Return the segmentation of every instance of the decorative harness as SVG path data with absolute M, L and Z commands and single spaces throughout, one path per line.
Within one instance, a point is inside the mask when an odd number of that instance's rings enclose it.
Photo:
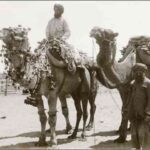
M 39 46 L 42 46 L 40 50 L 41 52 L 43 51 L 45 55 L 45 61 L 49 61 L 48 60 L 46 53 L 46 50 L 48 50 L 48 52 L 52 54 L 55 58 L 59 60 L 63 60 L 63 58 L 61 56 L 61 51 L 60 42 L 62 41 L 55 39 L 48 41 L 46 39 L 42 39 L 44 40 L 40 43 L 41 45 Z M 54 78 L 54 76 L 50 67 L 48 67 L 46 71 L 51 70 L 50 74 L 48 75 L 50 75 L 52 83 L 50 83 L 54 85 L 50 85 L 54 87 L 51 89 L 54 89 L 56 85 L 54 79 L 52 79 L 53 76 Z M 64 84 L 66 77 L 66 70 L 64 70 L 64 75 L 63 80 L 57 92 L 57 93 L 61 93 L 60 92 Z

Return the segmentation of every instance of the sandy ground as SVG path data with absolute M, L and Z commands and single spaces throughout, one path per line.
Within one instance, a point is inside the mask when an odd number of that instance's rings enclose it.
M 87 141 L 82 141 L 80 137 L 81 135 L 81 130 L 78 133 L 78 138 L 74 140 L 68 140 L 67 137 L 68 135 L 64 134 L 65 124 L 65 120 L 61 112 L 60 102 L 58 100 L 58 109 L 57 128 L 58 149 L 84 149 L 117 150 L 129 150 L 131 146 L 130 135 L 128 135 L 126 143 L 122 144 L 116 144 L 112 141 L 119 136 L 115 134 L 115 132 L 119 126 L 121 118 L 121 111 L 120 113 L 121 106 L 121 102 L 119 94 L 116 90 L 108 90 L 104 88 L 100 88 L 99 92 L 97 96 L 96 101 L 97 108 L 95 116 L 95 125 L 92 131 L 87 131 Z M 40 129 L 40 124 L 36 108 L 28 105 L 25 105 L 24 102 L 26 95 L 16 94 L 9 94 L 6 96 L 0 95 L 0 149 L 41 149 L 41 148 L 35 147 L 34 145 L 38 140 L 39 133 Z M 68 102 L 70 115 L 70 119 L 72 126 L 75 126 L 76 113 L 73 101 L 71 98 L 68 98 Z M 47 144 L 50 139 L 47 133 Z M 42 149 L 50 149 L 50 146 L 42 148 Z M 79 128 L 82 129 L 82 121 Z M 47 123 L 47 130 L 49 127 Z M 115 103 L 114 101 L 115 98 Z

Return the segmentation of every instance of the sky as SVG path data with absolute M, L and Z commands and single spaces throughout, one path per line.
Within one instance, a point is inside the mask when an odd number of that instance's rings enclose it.
M 14 27 L 18 25 L 22 25 L 24 27 L 29 27 L 32 29 L 29 33 L 29 39 L 32 50 L 37 47 L 37 42 L 45 38 L 45 29 L 49 20 L 53 17 L 53 7 L 55 3 L 60 3 L 64 5 L 65 11 L 63 16 L 67 21 L 69 25 L 71 32 L 71 36 L 68 42 L 72 44 L 76 48 L 85 52 L 90 56 L 94 56 L 95 58 L 98 51 L 98 47 L 94 41 L 89 37 L 89 33 L 91 29 L 95 26 L 103 27 L 104 28 L 111 29 L 115 32 L 119 32 L 119 36 L 117 38 L 117 49 L 116 59 L 119 59 L 121 57 L 120 50 L 127 45 L 129 39 L 134 36 L 141 35 L 150 35 L 150 2 L 148 1 L 0 1 L 0 29 L 11 26 Z M 0 62 L 0 72 L 4 71 L 4 65 Z M 2 44 L 0 40 L 0 49 Z

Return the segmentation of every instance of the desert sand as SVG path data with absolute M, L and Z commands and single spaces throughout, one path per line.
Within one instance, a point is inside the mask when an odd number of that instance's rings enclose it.
M 129 150 L 131 146 L 131 137 L 128 133 L 127 142 L 122 144 L 117 144 L 112 141 L 119 136 L 115 133 L 119 126 L 121 119 L 121 100 L 117 90 L 110 90 L 103 87 L 100 87 L 98 94 L 96 98 L 96 104 L 97 108 L 96 110 L 94 127 L 91 131 L 87 131 L 87 137 L 85 142 L 79 137 L 81 136 L 82 122 L 81 120 L 80 127 L 77 137 L 77 139 L 73 140 L 67 140 L 68 135 L 64 133 L 65 126 L 65 120 L 61 112 L 60 102 L 58 100 L 58 104 L 57 111 L 58 109 L 57 118 L 57 127 L 56 125 L 58 144 L 57 149 L 89 149 L 112 150 Z M 35 142 L 37 142 L 40 131 L 40 124 L 38 115 L 37 108 L 29 105 L 24 104 L 24 100 L 27 95 L 22 95 L 21 92 L 17 94 L 9 94 L 5 97 L 2 93 L 0 96 L 0 149 L 51 149 L 51 146 L 43 147 L 35 147 Z M 67 101 L 69 106 L 69 110 L 70 120 L 73 127 L 75 126 L 76 111 L 74 105 L 72 98 L 68 98 Z M 48 133 L 46 140 L 48 144 L 50 139 L 50 138 Z M 47 101 L 45 101 L 46 107 L 47 109 Z M 47 124 L 47 130 L 49 127 L 48 122 Z M 46 109 L 47 113 L 49 111 Z M 88 110 L 89 112 L 89 105 Z

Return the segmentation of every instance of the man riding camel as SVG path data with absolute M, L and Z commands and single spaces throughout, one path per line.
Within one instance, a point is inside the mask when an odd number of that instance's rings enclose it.
M 68 69 L 71 73 L 74 73 L 76 71 L 76 67 L 77 67 L 81 69 L 81 67 L 84 71 L 83 67 L 84 68 L 82 64 L 83 64 L 83 61 L 78 51 L 71 45 L 66 42 L 67 40 L 70 36 L 71 35 L 69 27 L 67 22 L 62 16 L 62 15 L 64 12 L 64 7 L 60 4 L 55 4 L 54 7 L 54 17 L 49 21 L 47 26 L 46 29 L 46 37 L 48 41 L 53 41 L 55 39 L 59 41 L 59 45 L 63 54 L 64 61 L 67 63 Z
M 57 38 L 62 40 L 65 41 L 70 37 L 70 30 L 68 24 L 64 18 L 62 18 L 62 15 L 64 11 L 64 7 L 60 4 L 55 4 L 54 7 L 54 17 L 49 21 L 47 26 L 46 29 L 46 37 L 49 41 L 50 40 L 54 38 Z
M 81 69 L 80 70 L 80 74 L 81 78 L 84 82 L 86 82 L 85 75 L 84 67 L 83 63 L 85 62 L 84 58 L 80 56 L 79 52 L 74 49 L 73 46 L 72 46 L 65 41 L 70 37 L 70 30 L 68 25 L 66 21 L 62 16 L 62 15 L 64 11 L 64 7 L 60 4 L 55 4 L 54 7 L 54 16 L 48 23 L 46 29 L 46 39 L 53 48 L 53 41 L 57 42 L 57 46 L 56 44 L 55 46 L 61 47 L 61 55 L 66 64 L 68 71 L 72 74 L 74 74 L 75 73 L 77 68 Z M 30 94 L 32 95 L 28 97 L 26 101 L 26 103 L 36 106 L 37 104 L 36 98 L 35 94 Z M 55 82 L 54 78 L 51 78 L 50 89 L 51 90 L 53 90 L 55 87 Z

